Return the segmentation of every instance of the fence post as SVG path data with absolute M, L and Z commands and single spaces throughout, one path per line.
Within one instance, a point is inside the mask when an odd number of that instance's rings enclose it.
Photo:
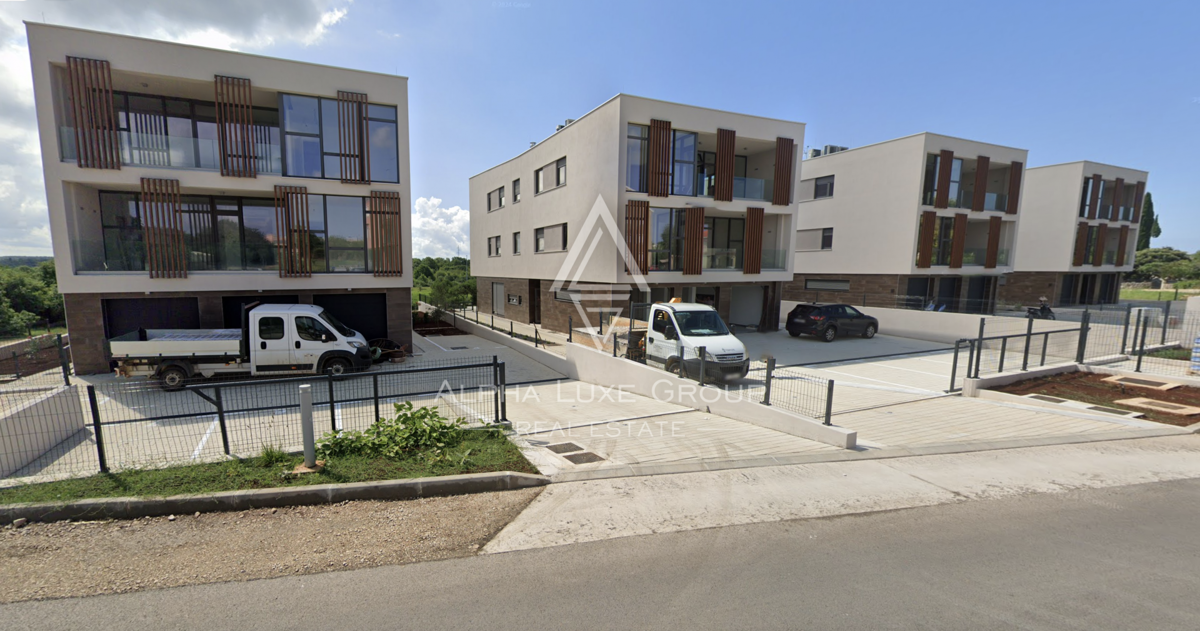
M 539 338 L 538 329 L 534 326 L 535 335 L 534 337 L 535 349 L 538 348 L 539 342 Z
M 493 330 L 494 330 L 494 313 L 493 313 L 491 314 L 490 315 L 490 321 L 489 328 Z
M 568 343 L 573 343 L 573 316 L 568 315 Z
M 374 418 L 377 422 L 380 418 L 380 405 L 378 373 L 372 375 L 373 387 Z
M 94 385 L 88 385 L 87 389 L 97 452 L 100 473 L 107 473 L 109 470 L 107 463 L 102 436 L 100 415 Z
M 1032 318 L 1027 318 L 1027 326 L 1021 371 L 1027 371 L 1028 367 L 1029 353 L 1032 336 L 1033 323 L 1034 323 Z
M 1003 373 L 1004 362 L 1006 354 L 1007 344 L 1009 337 L 1004 335 L 1001 339 L 1001 346 L 997 369 L 996 373 Z
M 328 385 L 328 393 L 331 429 L 332 433 L 336 434 L 338 431 L 336 417 L 336 412 L 334 400 L 334 379 L 333 375 L 327 375 Z
M 1040 361 L 1039 366 L 1044 366 L 1046 361 L 1047 349 L 1049 341 L 1049 337 L 1050 333 L 1046 332 L 1043 337 L 1043 343 L 1041 352 L 1040 357 Z
M 1134 321 L 1134 329 L 1132 341 L 1129 351 L 1132 354 L 1137 352 L 1139 336 L 1142 323 L 1144 317 L 1140 316 Z
M 831 425 L 831 420 L 833 403 L 834 387 L 835 383 L 832 379 L 828 381 L 824 423 L 826 426 Z
M 70 371 L 66 353 L 62 340 L 62 333 L 56 335 L 56 344 L 58 348 L 58 352 L 65 386 L 71 386 L 69 375 Z
M 500 394 L 498 385 L 500 380 L 499 373 L 499 365 L 497 356 L 493 354 L 492 359 L 493 387 L 493 402 L 494 422 L 500 423 Z
M 862 304 L 865 308 L 867 305 L 867 294 L 865 291 L 863 295 L 863 300 Z
M 1165 304 L 1163 319 L 1162 332 L 1160 344 L 1166 345 L 1167 332 L 1172 302 L 1168 301 Z
M 1138 356 L 1136 364 L 1135 372 L 1141 372 L 1142 362 L 1145 351 L 1146 338 L 1149 322 L 1149 316 L 1144 314 L 1143 313 L 1140 347 L 1138 351 Z
M 981 359 L 983 353 L 984 337 L 986 318 L 980 317 L 978 339 L 976 347 L 975 362 L 973 377 L 977 379 L 979 378 Z M 971 374 L 969 370 L 968 374 Z
M 953 392 L 956 390 L 955 386 L 958 361 L 959 361 L 960 347 L 963 340 L 960 339 L 955 342 L 950 378 L 950 386 L 947 392 Z
M 515 336 L 514 333 L 514 321 L 510 320 L 510 338 L 512 338 Z
M 315 442 L 313 422 L 313 406 L 311 384 L 301 384 L 299 388 L 300 402 L 300 409 L 302 432 L 304 460 L 304 466 L 308 469 L 314 469 L 316 465 L 315 454 Z
M 706 357 L 707 355 L 706 346 L 701 346 L 697 348 L 696 352 L 699 358 L 699 369 L 698 384 L 703 387 L 705 383 Z
M 506 364 L 502 361 L 499 365 L 500 402 L 500 422 L 504 423 L 508 422 L 507 416 L 506 375 Z
M 1124 354 L 1128 344 L 1128 337 L 1131 315 L 1133 306 L 1131 303 L 1127 303 L 1123 326 L 1120 354 Z
M 1076 363 L 1084 363 L 1086 355 L 1086 349 L 1090 327 L 1090 312 L 1085 310 L 1082 316 L 1076 356 Z
M 217 410 L 218 420 L 221 433 L 224 452 L 227 456 L 231 455 L 231 451 L 225 414 L 223 406 L 222 391 L 220 386 L 214 387 L 214 399 Z
M 764 392 L 764 399 L 761 403 L 764 405 L 770 405 L 772 383 L 773 379 L 773 374 L 776 364 L 776 359 L 772 356 L 767 358 L 766 363 L 766 372 Z

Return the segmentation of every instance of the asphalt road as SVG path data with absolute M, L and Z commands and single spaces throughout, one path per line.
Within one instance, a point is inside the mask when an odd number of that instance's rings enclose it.
M 115 628 L 120 629 L 330 628 L 335 629 L 451 628 L 528 629 L 558 628 L 687 629 L 811 628 L 816 629 L 1200 629 L 1200 541 L 1200 479 L 953 504 L 853 516 L 760 524 L 638 537 L 455 560 L 299 577 L 191 587 L 98 598 L 22 603 L 0 607 L 0 628 L 20 629 Z

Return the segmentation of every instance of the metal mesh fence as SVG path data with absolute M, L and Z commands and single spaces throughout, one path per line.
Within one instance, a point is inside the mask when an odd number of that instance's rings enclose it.
M 258 455 L 266 446 L 297 452 L 303 447 L 299 405 L 299 385 L 311 384 L 316 436 L 338 431 L 367 429 L 377 418 L 394 414 L 393 404 L 410 401 L 417 407 L 435 406 L 444 417 L 465 419 L 472 426 L 504 420 L 504 364 L 492 356 L 423 362 L 404 369 L 343 375 L 194 383 L 172 392 L 149 380 L 56 388 L 23 393 L 0 392 L 0 404 L 5 405 L 0 434 L 0 477 L 35 477 L 39 479 L 93 474 L 103 470 L 159 467 Z
M 5 344 L 0 351 L 0 388 L 61 385 L 69 385 L 69 348 L 66 337 L 61 335 L 40 335 L 24 340 Z

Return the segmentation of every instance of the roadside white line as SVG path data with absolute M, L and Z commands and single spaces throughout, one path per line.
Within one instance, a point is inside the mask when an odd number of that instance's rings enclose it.
M 196 460 L 202 451 L 207 441 L 218 424 L 218 419 L 214 418 L 208 429 L 194 451 L 191 457 L 192 460 Z
M 844 375 L 844 376 L 859 379 L 865 379 L 869 381 L 873 381 L 886 384 L 900 388 L 913 388 L 911 386 L 863 376 L 831 370 L 826 368 L 822 371 L 835 374 Z
M 427 337 L 424 338 L 424 339 L 438 348 L 444 351 L 449 352 L 449 350 L 436 343 L 436 342 L 431 339 Z

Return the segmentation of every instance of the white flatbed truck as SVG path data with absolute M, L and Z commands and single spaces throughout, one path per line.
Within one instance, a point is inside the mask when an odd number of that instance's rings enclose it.
M 180 390 L 191 378 L 238 374 L 257 376 L 295 374 L 340 374 L 369 367 L 372 362 L 371 352 L 362 334 L 347 327 L 322 308 L 312 305 L 254 304 L 243 308 L 241 329 L 141 329 L 109 340 L 110 352 L 117 363 L 116 374 L 127 377 L 142 376 L 159 379 L 165 390 Z

